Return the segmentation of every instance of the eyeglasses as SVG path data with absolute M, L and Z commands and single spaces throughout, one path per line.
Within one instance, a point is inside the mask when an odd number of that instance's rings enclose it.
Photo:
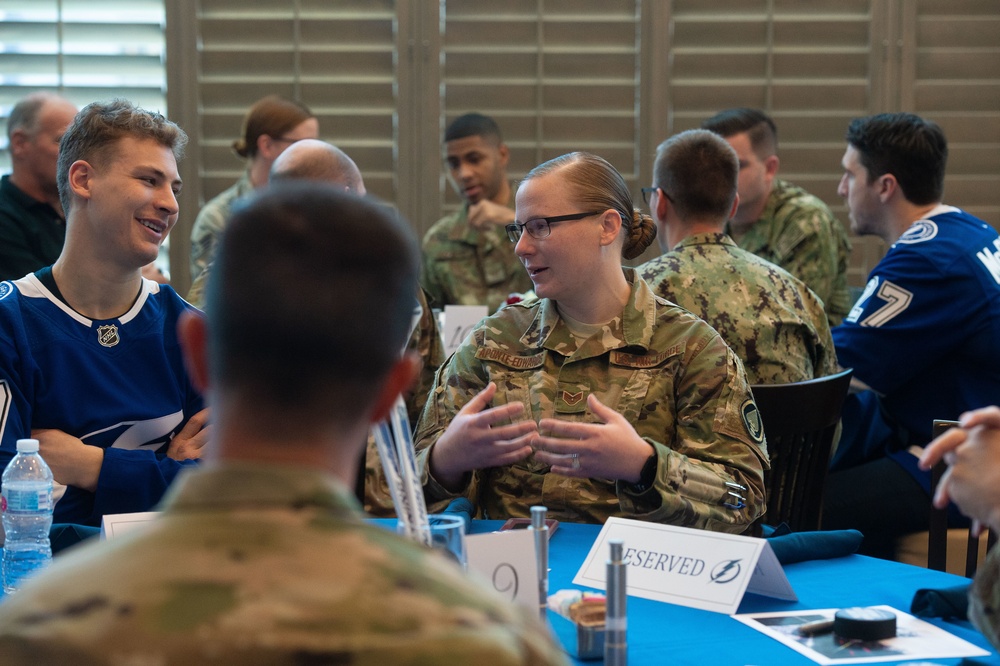
M 642 187 L 641 192 L 642 198 L 645 204 L 650 204 L 651 195 L 655 192 L 659 190 L 666 199 L 672 203 L 674 201 L 670 195 L 668 194 L 659 187 Z
M 596 211 L 592 212 L 588 212 L 541 218 L 533 218 L 524 223 L 515 222 L 505 226 L 508 238 L 512 243 L 516 243 L 520 239 L 522 232 L 526 230 L 530 236 L 536 239 L 542 239 L 547 237 L 551 234 L 551 229 L 550 225 L 555 223 L 582 219 L 602 213 L 604 211 Z

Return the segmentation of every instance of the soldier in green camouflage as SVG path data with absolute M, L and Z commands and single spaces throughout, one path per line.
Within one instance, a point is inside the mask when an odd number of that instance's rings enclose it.
M 951 428 L 926 446 L 919 461 L 920 468 L 927 471 L 943 459 L 949 464 L 948 469 L 936 488 L 933 504 L 943 510 L 953 501 L 964 514 L 973 520 L 973 530 L 990 529 L 994 535 L 1000 531 L 1000 406 L 989 406 L 964 413 L 960 416 L 959 427 Z M 995 648 L 1000 649 L 1000 549 L 994 547 L 989 550 L 986 559 L 978 569 L 969 592 L 969 618 Z
M 742 361 L 751 384 L 789 383 L 809 380 L 837 372 L 837 363 L 830 330 L 823 304 L 807 286 L 783 269 L 739 247 L 721 231 L 738 206 L 737 186 L 738 160 L 734 150 L 719 136 L 706 130 L 688 130 L 669 139 L 659 146 L 654 167 L 654 188 L 642 188 L 657 226 L 657 238 L 664 253 L 636 269 L 658 295 L 687 309 L 713 326 Z
M 739 189 L 740 205 L 724 230 L 742 248 L 778 265 L 806 284 L 823 302 L 830 326 L 839 325 L 852 306 L 846 279 L 851 246 L 845 228 L 821 200 L 802 189 L 776 177 L 779 164 L 776 127 L 770 117 L 757 109 L 737 108 L 723 111 L 704 122 L 701 127 L 723 136 L 736 151 L 740 164 Z
M 304 104 L 274 95 L 269 95 L 255 102 L 244 116 L 240 138 L 232 143 L 233 152 L 246 161 L 246 171 L 236 183 L 207 202 L 199 212 L 192 229 L 191 241 L 190 278 L 194 282 L 212 261 L 218 240 L 227 223 L 231 209 L 237 200 L 267 183 L 269 171 L 275 159 L 292 143 L 304 138 L 316 139 L 319 135 L 318 121 Z M 189 302 L 195 302 L 189 294 Z
M 491 118 L 473 113 L 460 116 L 448 126 L 445 135 L 446 157 L 452 183 L 465 202 L 462 208 L 436 222 L 426 233 L 423 243 L 423 268 L 422 283 L 430 298 L 433 307 L 441 308 L 447 305 L 486 305 L 491 313 L 503 305 L 510 294 L 530 291 L 531 282 L 506 239 L 503 227 L 514 220 L 511 188 L 506 175 L 509 152 L 502 139 L 499 128 Z
M 206 465 L 179 480 L 163 506 L 163 514 L 143 531 L 112 542 L 83 546 L 66 555 L 0 605 L 0 663 L 281 665 L 324 664 L 565 664 L 565 660 L 534 613 L 512 605 L 467 576 L 447 558 L 365 521 L 348 489 L 369 423 L 382 418 L 416 372 L 412 359 L 398 355 L 410 328 L 419 257 L 410 228 L 380 205 L 312 183 L 276 184 L 236 209 L 223 240 L 208 289 L 207 320 L 191 315 L 178 326 L 194 378 L 211 386 L 214 422 Z
M 635 210 L 622 176 L 605 159 L 573 152 L 532 169 L 517 191 L 517 221 L 507 228 L 533 281 L 538 298 L 511 305 L 476 326 L 469 340 L 443 365 L 418 427 L 416 443 L 428 501 L 434 508 L 461 494 L 469 497 L 483 517 L 527 517 L 532 504 L 546 504 L 551 518 L 600 523 L 612 515 L 729 532 L 743 532 L 764 510 L 763 470 L 768 464 L 764 436 L 741 362 L 712 328 L 686 311 L 655 296 L 643 280 L 621 266 L 621 260 L 637 257 L 654 239 L 653 220 Z

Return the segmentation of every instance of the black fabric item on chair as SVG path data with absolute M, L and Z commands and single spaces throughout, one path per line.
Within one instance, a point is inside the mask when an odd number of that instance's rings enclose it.
M 940 571 L 947 571 L 948 519 L 948 508 L 939 509 L 931 505 L 928 535 L 928 568 Z M 965 577 L 973 578 L 977 568 L 981 534 L 975 534 L 970 528 L 966 549 Z M 932 495 L 948 467 L 942 459 L 931 470 L 931 482 Z M 936 438 L 951 428 L 959 426 L 959 422 L 950 420 L 934 420 L 932 429 L 934 438 Z M 993 548 L 997 540 L 997 535 L 989 530 L 983 530 L 987 535 L 987 549 Z
M 763 519 L 767 524 L 776 525 L 785 522 L 794 531 L 818 530 L 820 526 L 824 488 L 834 437 L 837 431 L 843 402 L 850 384 L 852 368 L 829 376 L 797 383 L 750 386 L 761 417 L 772 469 L 764 474 L 767 499 L 767 511 Z

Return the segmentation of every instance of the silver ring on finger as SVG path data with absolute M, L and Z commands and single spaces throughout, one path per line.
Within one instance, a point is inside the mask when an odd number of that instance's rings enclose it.
M 571 467 L 574 469 L 580 469 L 581 465 L 580 462 L 580 458 L 579 454 L 575 453 L 570 455 L 571 459 Z

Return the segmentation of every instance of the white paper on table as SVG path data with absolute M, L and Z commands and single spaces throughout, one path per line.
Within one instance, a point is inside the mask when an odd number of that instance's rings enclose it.
M 443 310 L 440 330 L 446 357 L 451 355 L 468 336 L 475 325 L 488 315 L 488 307 L 484 305 L 446 305 Z
M 954 658 L 988 656 L 990 653 L 934 625 L 885 605 L 871 607 L 890 611 L 897 617 L 897 634 L 895 638 L 874 642 L 853 641 L 839 644 L 832 632 L 815 636 L 798 635 L 798 627 L 808 622 L 832 620 L 838 609 L 805 610 L 742 614 L 731 617 L 775 639 L 817 663 L 823 665 Z
M 499 532 L 470 535 L 466 537 L 466 545 L 468 568 L 484 577 L 493 588 L 507 599 L 527 606 L 537 611 L 540 602 L 539 591 L 538 570 L 535 551 L 534 534 L 531 530 L 510 530 Z
M 159 516 L 160 512 L 137 512 L 135 513 L 109 514 L 104 515 L 102 519 L 101 533 L 100 538 L 103 540 L 111 539 L 144 527 Z

